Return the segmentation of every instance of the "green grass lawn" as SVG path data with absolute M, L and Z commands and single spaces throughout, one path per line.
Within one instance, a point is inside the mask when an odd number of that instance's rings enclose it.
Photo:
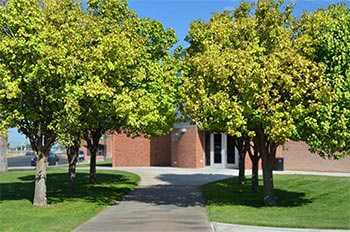
M 88 184 L 89 177 L 88 170 L 77 170 L 77 193 L 73 195 L 67 195 L 68 184 L 67 169 L 48 169 L 47 182 L 47 191 L 49 207 L 45 208 L 41 208 L 32 206 L 33 195 L 34 191 L 34 181 L 35 170 L 25 171 L 9 171 L 8 173 L 0 174 L 0 231 L 70 231 L 83 223 L 98 213 L 107 206 L 113 203 L 135 187 L 139 183 L 139 178 L 136 174 L 118 171 L 111 171 L 97 170 L 97 180 L 98 184 L 94 185 Z
M 227 223 L 251 225 L 281 227 L 312 228 L 335 229 L 350 229 L 350 177 L 341 177 L 293 175 L 274 175 L 275 194 L 278 202 L 278 206 L 272 207 L 267 207 L 263 205 L 262 181 L 259 182 L 260 188 L 260 193 L 251 193 L 250 188 L 251 184 L 249 180 L 244 186 L 237 185 L 237 178 L 232 178 L 208 184 L 203 186 L 203 190 L 209 214 L 209 219 L 213 221 Z
M 112 167 L 112 158 L 109 158 L 103 161 L 100 161 L 96 162 L 96 166 L 99 167 Z M 89 167 L 90 165 L 90 163 L 81 164 L 83 163 L 80 164 L 76 166 L 79 167 Z
M 102 160 L 97 160 L 96 165 L 98 167 L 112 167 L 112 158 L 107 158 L 106 160 L 100 161 Z M 86 161 L 87 162 L 81 163 L 83 162 L 77 162 L 76 166 L 77 168 L 90 167 L 90 163 Z M 68 165 L 69 164 L 63 164 L 61 165 L 55 166 L 51 166 L 47 167 L 50 169 L 63 169 L 61 168 L 67 169 Z

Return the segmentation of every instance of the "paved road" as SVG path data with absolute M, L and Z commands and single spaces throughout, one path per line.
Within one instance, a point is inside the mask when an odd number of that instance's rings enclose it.
M 31 158 L 33 158 L 33 156 L 17 156 L 19 157 L 8 158 L 8 167 L 24 167 L 31 166 Z M 68 162 L 68 160 L 60 156 L 60 159 L 58 164 L 67 164 Z

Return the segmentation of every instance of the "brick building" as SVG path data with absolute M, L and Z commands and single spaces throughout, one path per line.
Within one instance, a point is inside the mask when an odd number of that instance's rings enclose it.
M 171 134 L 150 139 L 139 137 L 134 139 L 130 138 L 123 134 L 116 134 L 107 136 L 107 156 L 112 156 L 112 167 L 131 166 L 167 166 L 187 168 L 201 168 L 207 166 L 215 168 L 238 168 L 238 153 L 233 144 L 232 137 L 225 134 L 211 134 L 199 129 L 195 126 L 186 124 L 177 124 Z M 340 160 L 324 160 L 317 155 L 309 152 L 306 144 L 299 142 L 288 142 L 283 146 L 279 147 L 276 156 L 284 158 L 284 170 L 291 170 L 322 171 L 341 172 L 350 172 L 350 157 Z M 251 162 L 248 156 L 246 158 L 246 169 L 251 168 Z

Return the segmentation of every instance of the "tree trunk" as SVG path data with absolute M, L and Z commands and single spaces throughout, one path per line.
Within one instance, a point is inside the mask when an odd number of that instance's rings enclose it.
M 276 201 L 274 192 L 273 179 L 273 163 L 275 159 L 275 152 L 271 151 L 273 150 L 272 148 L 270 152 L 267 152 L 271 149 L 267 149 L 267 151 L 263 148 L 261 153 L 263 172 L 264 192 L 264 199 L 265 205 L 269 206 L 273 206 L 276 205 Z
M 243 151 L 240 152 L 239 157 L 239 184 L 245 184 L 245 158 L 246 154 L 243 148 Z
M 7 154 L 8 144 L 7 139 L 7 135 L 5 134 L 0 136 L 0 172 L 6 172 L 8 171 Z
M 41 151 L 37 151 L 36 175 L 35 178 L 35 189 L 34 196 L 33 205 L 38 206 L 45 207 L 47 206 L 46 189 L 46 177 L 47 179 L 46 171 L 47 165 L 48 151 L 46 155 L 45 153 Z
M 93 131 L 89 131 L 84 133 L 84 139 L 86 140 L 88 149 L 89 149 L 90 153 L 90 184 L 95 184 L 96 182 L 96 156 L 99 146 L 99 141 L 103 133 L 97 130 Z
M 264 201 L 265 205 L 269 206 L 273 206 L 276 205 L 276 201 L 274 193 L 273 181 L 273 177 L 272 168 L 268 166 L 268 161 L 265 160 L 268 158 L 263 155 L 262 157 L 263 173 L 264 191 Z
M 256 141 L 258 146 L 257 147 L 261 157 L 262 161 L 263 174 L 264 192 L 264 201 L 265 205 L 270 206 L 274 206 L 276 205 L 276 201 L 274 192 L 273 179 L 273 170 L 275 159 L 277 145 L 274 142 L 270 141 L 264 132 L 262 128 L 257 128 L 256 133 Z
M 247 150 L 252 163 L 252 182 L 251 191 L 254 192 L 259 192 L 259 177 L 258 173 L 259 167 L 259 162 L 260 158 L 259 153 L 257 146 L 257 142 L 255 140 L 253 148 L 254 152 L 255 153 L 252 153 L 250 141 L 247 145 Z
M 236 138 L 235 141 L 235 146 L 237 147 L 239 159 L 239 169 L 238 184 L 242 184 L 241 185 L 245 184 L 245 158 L 246 152 L 244 148 L 244 142 L 243 138 Z
M 90 184 L 95 184 L 96 182 L 96 157 L 97 149 L 91 149 L 90 152 L 91 156 L 90 157 Z
M 76 165 L 78 158 L 78 153 L 80 145 L 80 140 L 78 140 L 73 146 L 69 146 L 67 149 L 69 165 L 68 176 L 69 185 L 68 188 L 68 193 L 70 194 L 74 194 L 76 190 L 76 169 Z
M 254 157 L 252 160 L 252 182 L 251 191 L 253 192 L 257 192 L 255 193 L 259 192 L 259 179 L 258 172 L 259 166 L 258 168 L 259 160 L 259 159 Z
M 31 144 L 32 149 L 36 152 L 36 166 L 35 185 L 33 205 L 43 207 L 47 207 L 46 186 L 47 172 L 46 168 L 47 168 L 48 155 L 52 146 L 57 140 L 57 136 L 54 131 L 48 130 L 47 126 L 44 133 L 42 129 L 43 127 L 42 121 L 35 124 L 34 128 L 27 128 L 23 125 L 19 127 L 20 131 L 26 135 L 29 139 Z

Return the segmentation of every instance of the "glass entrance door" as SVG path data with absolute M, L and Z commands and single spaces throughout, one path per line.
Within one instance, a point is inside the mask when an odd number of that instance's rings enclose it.
M 225 153 L 224 138 L 223 134 L 210 134 L 210 166 L 216 168 L 224 168 L 224 159 L 223 154 Z
M 222 133 L 218 133 L 216 134 L 210 134 L 210 166 L 216 168 L 237 168 L 238 166 L 237 148 L 234 146 L 233 139 L 232 137 Z
M 237 157 L 238 155 L 237 148 L 235 146 L 234 142 L 234 138 L 232 136 L 226 135 L 227 139 L 227 151 L 226 162 L 227 160 L 226 167 L 229 168 L 233 168 L 238 167 L 238 161 Z

